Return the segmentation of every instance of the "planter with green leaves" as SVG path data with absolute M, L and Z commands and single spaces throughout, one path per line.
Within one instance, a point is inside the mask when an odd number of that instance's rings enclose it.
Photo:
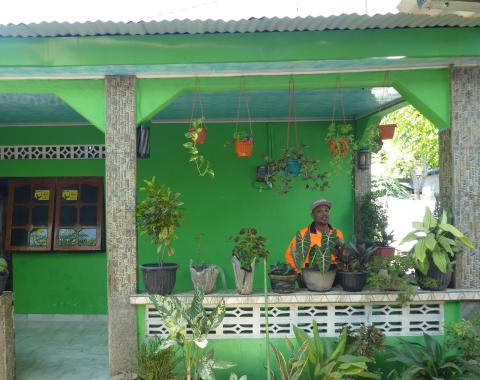
M 296 235 L 295 248 L 292 255 L 297 268 L 302 268 L 304 262 L 309 258 L 309 263 L 308 267 L 302 269 L 302 273 L 303 279 L 309 291 L 321 292 L 331 290 L 337 272 L 331 266 L 331 252 L 337 252 L 339 240 L 335 229 L 330 233 L 326 233 L 322 234 L 322 239 L 321 246 L 316 245 L 310 246 L 310 234 L 307 233 L 302 237 L 299 230 Z
M 152 294 L 170 294 L 174 286 L 176 277 L 177 264 L 164 262 L 165 254 L 172 256 L 175 252 L 172 242 L 177 239 L 176 230 L 182 217 L 182 207 L 183 203 L 179 201 L 180 193 L 174 193 L 166 185 L 159 185 L 155 183 L 155 176 L 150 180 L 144 180 L 144 186 L 139 190 L 146 193 L 144 200 L 137 205 L 137 223 L 141 232 L 149 236 L 151 240 L 156 246 L 156 250 L 158 263 L 141 264 L 145 286 L 148 292 Z
M 238 293 L 244 295 L 251 294 L 253 289 L 253 285 L 255 264 L 261 259 L 265 258 L 270 254 L 266 247 L 267 239 L 259 234 L 255 228 L 249 227 L 241 228 L 238 235 L 230 238 L 235 244 L 235 246 L 232 251 L 232 263 L 235 276 L 235 282 Z
M 249 157 L 252 155 L 254 143 L 254 139 L 252 134 L 245 131 L 236 131 L 233 137 L 235 149 L 235 152 L 238 157 Z
M 410 252 L 414 255 L 417 280 L 421 288 L 427 290 L 442 290 L 446 289 L 451 280 L 453 269 L 453 261 L 456 255 L 461 249 L 461 245 L 473 249 L 474 245 L 464 234 L 455 227 L 447 222 L 447 216 L 445 210 L 439 218 L 433 215 L 429 208 L 427 208 L 422 222 L 414 222 L 412 225 L 415 230 L 407 235 L 402 241 L 402 243 L 416 241 Z
M 0 295 L 5 290 L 6 284 L 7 279 L 9 274 L 7 261 L 3 258 L 0 257 Z
M 275 266 L 271 266 L 268 273 L 271 283 L 272 291 L 279 294 L 291 293 L 295 291 L 295 284 L 298 277 L 296 273 L 288 264 L 279 262 Z
M 204 176 L 207 175 L 213 178 L 214 176 L 214 171 L 211 167 L 210 161 L 206 160 L 204 156 L 200 154 L 198 146 L 204 143 L 207 131 L 206 127 L 204 126 L 205 120 L 204 118 L 192 119 L 190 130 L 184 134 L 188 141 L 182 146 L 189 150 L 190 156 L 189 162 L 193 162 L 196 166 L 197 171 L 200 176 Z
M 372 256 L 376 249 L 375 247 L 371 247 L 367 248 L 366 244 L 358 242 L 355 236 L 350 244 L 346 246 L 339 258 L 337 273 L 340 284 L 345 291 L 354 292 L 358 292 L 362 290 L 366 283 L 368 274 L 369 264 Z

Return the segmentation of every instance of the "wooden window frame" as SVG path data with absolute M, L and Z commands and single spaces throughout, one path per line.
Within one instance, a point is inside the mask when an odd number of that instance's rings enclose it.
M 104 190 L 103 177 L 58 177 L 44 178 L 36 178 L 8 179 L 8 198 L 6 232 L 6 249 L 15 252 L 82 252 L 101 251 L 103 246 L 104 236 Z M 84 183 L 97 187 L 97 213 L 96 234 L 97 240 L 95 246 L 62 246 L 57 243 L 60 226 L 60 222 L 61 200 L 62 196 L 61 191 L 62 186 L 76 184 L 81 187 Z M 38 184 L 50 187 L 50 197 L 49 201 L 47 245 L 46 247 L 14 246 L 11 243 L 13 220 L 13 210 L 15 205 L 17 205 L 14 201 L 14 192 L 17 187 L 23 185 L 28 185 L 33 186 Z M 80 214 L 80 209 L 85 202 L 80 201 L 71 204 L 77 208 L 77 222 L 74 227 L 81 229 L 79 222 Z M 30 232 L 32 228 L 31 219 L 33 201 L 29 200 L 28 204 L 29 212 L 29 224 L 23 226 Z

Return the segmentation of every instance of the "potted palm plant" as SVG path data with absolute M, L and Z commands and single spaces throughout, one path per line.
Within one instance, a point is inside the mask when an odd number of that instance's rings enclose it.
M 164 185 L 159 185 L 155 183 L 155 176 L 150 180 L 144 180 L 144 186 L 139 190 L 146 193 L 145 199 L 137 205 L 137 223 L 141 232 L 149 236 L 152 242 L 156 245 L 157 263 L 141 264 L 145 286 L 148 293 L 165 295 L 170 294 L 174 286 L 176 277 L 177 263 L 164 263 L 165 254 L 172 256 L 175 252 L 172 242 L 177 239 L 176 230 L 182 217 L 182 207 L 183 203 L 179 201 L 180 193 L 175 193 Z
M 302 268 L 304 262 L 309 258 L 309 266 L 302 269 L 302 274 L 304 282 L 309 290 L 319 292 L 331 290 L 337 272 L 331 267 L 331 252 L 337 252 L 337 247 L 340 243 L 335 229 L 332 233 L 326 233 L 322 234 L 322 239 L 321 246 L 316 245 L 310 246 L 310 234 L 306 233 L 302 238 L 300 231 L 296 233 L 295 248 L 291 247 L 296 268 Z
M 439 218 L 434 216 L 427 206 L 424 217 L 422 222 L 414 222 L 413 226 L 415 230 L 410 233 L 402 240 L 402 244 L 407 242 L 414 241 L 415 243 L 410 252 L 414 255 L 417 281 L 421 288 L 427 290 L 442 290 L 446 289 L 451 280 L 453 269 L 453 261 L 456 255 L 461 249 L 461 245 L 473 249 L 474 245 L 464 234 L 452 225 L 447 222 L 447 215 L 444 210 Z
M 3 258 L 0 258 L 0 295 L 5 290 L 6 284 L 7 279 L 9 274 L 7 261 Z
M 366 284 L 368 273 L 368 266 L 371 258 L 376 249 L 375 247 L 371 247 L 367 248 L 365 243 L 359 243 L 355 237 L 354 237 L 349 245 L 346 246 L 339 258 L 339 266 L 337 272 L 340 284 L 345 291 L 354 292 L 358 292 L 362 290 Z
M 242 228 L 237 236 L 233 236 L 229 239 L 235 243 L 235 245 L 232 251 L 232 263 L 235 276 L 236 290 L 237 288 L 238 293 L 243 295 L 252 294 L 255 264 L 258 262 L 256 258 L 264 258 L 268 256 L 269 252 L 266 247 L 266 238 L 258 234 L 257 229 L 250 227 L 245 228 Z

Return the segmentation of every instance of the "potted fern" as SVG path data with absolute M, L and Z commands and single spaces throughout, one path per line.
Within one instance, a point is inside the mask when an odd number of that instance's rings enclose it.
M 157 263 L 149 263 L 141 265 L 145 286 L 149 294 L 170 294 L 174 286 L 176 278 L 176 272 L 178 265 L 174 263 L 164 263 L 165 254 L 172 256 L 175 251 L 172 242 L 177 239 L 176 230 L 182 217 L 182 207 L 183 203 L 179 201 L 180 193 L 175 193 L 165 185 L 159 185 L 155 183 L 155 176 L 150 180 L 144 180 L 144 186 L 139 190 L 146 193 L 145 199 L 137 205 L 137 223 L 140 230 L 143 234 L 149 235 L 152 242 L 156 245 Z
M 0 295 L 5 290 L 6 284 L 7 279 L 9 274 L 7 261 L 3 258 L 0 258 Z
M 295 264 L 297 268 L 302 268 L 304 262 L 309 258 L 309 266 L 302 269 L 302 274 L 304 282 L 309 290 L 319 292 L 331 290 L 337 272 L 331 266 L 331 253 L 336 252 L 339 244 L 339 240 L 335 229 L 332 233 L 326 233 L 322 234 L 321 246 L 316 245 L 310 246 L 310 234 L 306 234 L 302 237 L 299 230 L 296 235 L 295 248 L 291 247 Z

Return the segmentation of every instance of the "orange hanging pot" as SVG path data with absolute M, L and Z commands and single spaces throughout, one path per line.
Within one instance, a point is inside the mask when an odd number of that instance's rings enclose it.
M 338 140 L 334 139 L 329 140 L 328 143 L 330 151 L 331 156 L 334 157 L 338 156 L 343 157 L 345 156 L 348 150 L 348 146 L 349 138 L 347 137 L 343 137 L 339 139 Z
M 206 128 L 202 128 L 198 135 L 197 140 L 196 138 L 195 144 L 200 145 L 204 144 L 207 135 L 208 129 Z M 191 132 L 195 131 L 195 129 L 190 127 L 189 132 Z
M 384 125 L 379 125 L 379 132 L 381 140 L 386 140 L 391 139 L 393 138 L 396 126 L 396 124 L 386 124 Z
M 250 157 L 252 153 L 253 149 L 254 141 L 253 139 L 247 139 L 245 140 L 235 140 L 235 152 L 238 157 Z

